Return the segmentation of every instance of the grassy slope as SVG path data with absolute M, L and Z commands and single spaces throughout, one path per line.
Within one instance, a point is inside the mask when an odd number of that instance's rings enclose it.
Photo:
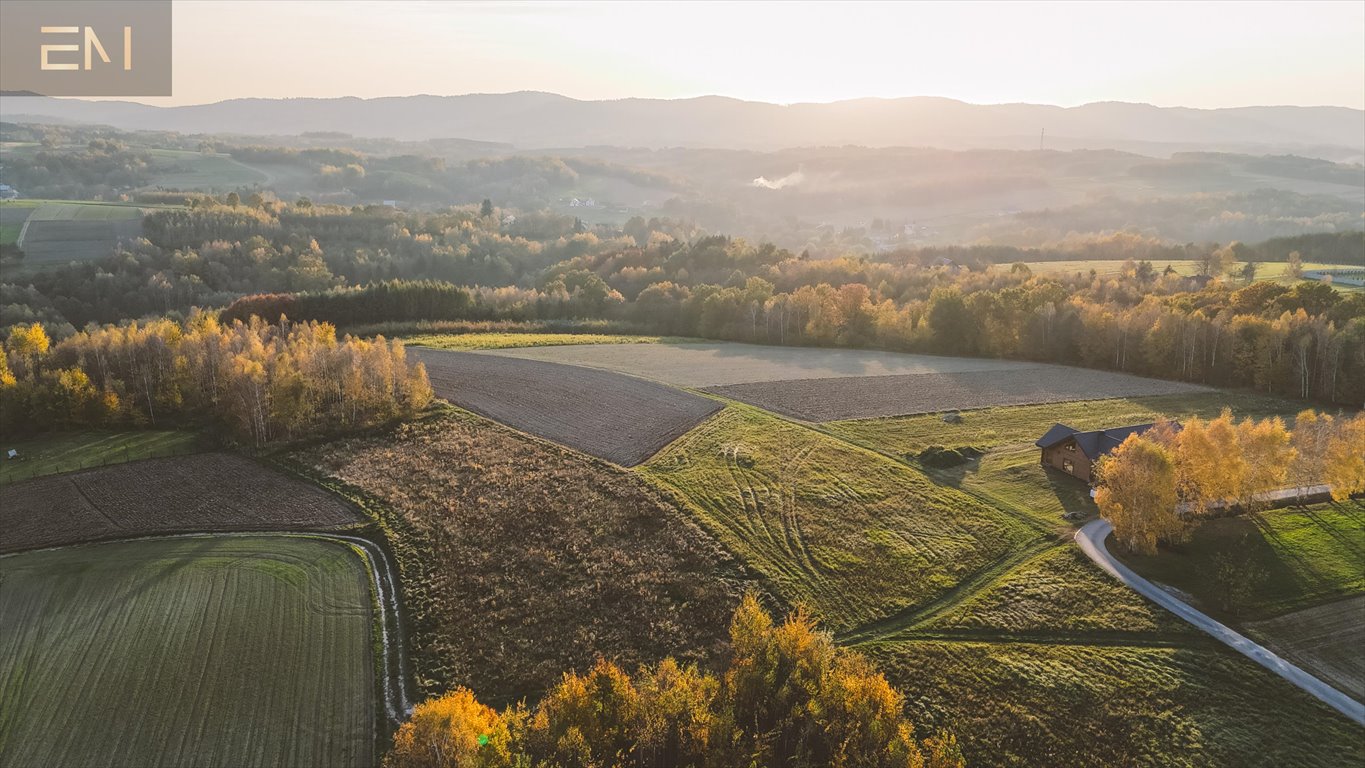
M 1117 645 L 1070 645 L 1038 643 L 921 641 L 880 643 L 862 647 L 909 697 L 907 710 L 922 732 L 945 726 L 957 731 L 970 765 L 1011 766 L 1152 766 L 1305 767 L 1359 766 L 1365 759 L 1365 743 L 1358 726 L 1267 671 L 1231 651 L 1203 646 L 1154 648 Z
M 1060 632 L 1097 632 L 1197 634 L 1189 625 L 1150 603 L 1097 568 L 1076 547 L 1061 544 L 1016 568 L 998 581 L 979 591 L 955 610 L 926 622 L 925 628 L 974 630 L 986 633 Z
M 886 458 L 749 407 L 733 404 L 661 452 L 639 470 L 645 477 L 674 493 L 728 546 L 767 578 L 785 600 L 810 606 L 827 627 L 840 631 L 882 619 L 943 596 L 974 574 L 1040 538 L 1039 530 L 950 489 L 939 487 L 914 470 Z
M 552 346 L 598 344 L 658 343 L 687 341 L 681 338 L 616 334 L 574 333 L 506 333 L 433 334 L 420 334 L 404 337 L 404 343 L 441 349 L 458 350 L 476 350 Z
M 1346 501 L 1207 521 L 1192 530 L 1190 540 L 1181 546 L 1165 548 L 1154 556 L 1125 555 L 1117 545 L 1112 549 L 1131 567 L 1151 579 L 1178 588 L 1194 596 L 1203 609 L 1237 622 L 1264 619 L 1344 596 L 1365 593 L 1365 501 Z M 1244 557 L 1260 577 L 1252 580 L 1253 587 L 1245 602 L 1229 611 L 1220 610 L 1220 601 L 1211 572 L 1219 555 Z
M 950 727 L 958 732 L 971 763 L 990 765 L 1354 765 L 1365 759 L 1365 745 L 1354 726 L 1298 690 L 1220 646 L 1113 582 L 1064 542 L 967 585 L 950 599 L 907 617 L 898 627 L 845 637 L 873 657 L 909 697 L 909 710 L 923 728 Z M 913 455 L 931 445 L 979 447 L 986 455 L 960 468 L 928 470 L 931 480 L 968 491 L 1007 512 L 1055 521 L 1063 506 L 1088 505 L 1083 487 L 1038 468 L 1032 441 L 1056 420 L 1082 428 L 1147 421 L 1157 417 L 1212 416 L 1228 405 L 1240 416 L 1292 415 L 1302 404 L 1240 393 L 1205 394 L 979 410 L 964 413 L 963 424 L 947 424 L 933 415 L 828 424 L 827 432 L 919 467 Z M 1277 525 L 1278 539 L 1308 549 L 1337 584 L 1351 548 L 1303 525 Z
M 0 559 L 0 690 L 7 705 L 0 712 L 0 765 L 369 765 L 373 762 L 374 696 L 371 595 L 368 576 L 356 555 L 334 544 L 304 538 L 225 538 L 131 541 L 21 554 Z
M 198 438 L 194 433 L 175 431 L 138 431 L 132 432 L 85 431 L 70 433 L 54 433 L 24 440 L 0 442 L 0 484 L 46 475 L 133 460 L 189 453 L 195 450 Z M 19 451 L 20 461 L 2 458 L 11 449 Z
M 267 174 L 244 164 L 224 154 L 207 154 L 189 151 L 158 149 L 153 148 L 150 152 L 159 163 L 152 170 L 152 182 L 148 185 L 178 189 L 192 189 L 201 188 L 228 189 L 268 182 Z
M 1057 421 L 1082 429 L 1150 422 L 1163 417 L 1177 420 L 1194 416 L 1210 418 L 1229 406 L 1238 417 L 1291 416 L 1303 407 L 1303 403 L 1247 393 L 1212 392 L 1183 395 L 1112 399 L 1037 406 L 999 407 L 962 412 L 962 423 L 945 423 L 939 416 L 929 415 L 836 422 L 824 425 L 825 430 L 844 439 L 880 451 L 918 467 L 917 454 L 933 444 L 952 448 L 973 447 L 985 453 L 979 458 L 948 469 L 921 467 L 937 482 L 973 493 L 1003 508 L 1032 516 L 1047 525 L 1059 525 L 1065 512 L 1096 513 L 1085 485 L 1059 472 L 1041 468 L 1033 442 Z

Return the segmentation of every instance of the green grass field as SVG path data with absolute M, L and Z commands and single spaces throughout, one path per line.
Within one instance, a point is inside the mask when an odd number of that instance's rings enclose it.
M 1024 563 L 949 611 L 928 620 L 919 629 L 930 632 L 937 630 L 957 630 L 984 635 L 1021 635 L 1028 633 L 1060 635 L 1094 633 L 1197 635 L 1197 630 L 1150 602 L 1098 569 L 1079 549 L 1067 541 Z
M 1359 727 L 1303 692 L 1232 651 L 1196 640 L 1186 645 L 1146 645 L 1100 642 L 1091 643 L 936 640 L 885 642 L 861 647 L 908 697 L 908 714 L 923 733 L 943 726 L 956 730 L 969 765 L 1085 768 L 1134 767 L 1164 768 L 1189 766 L 1341 768 L 1365 763 L 1365 742 Z
M 185 431 L 152 431 L 128 432 L 90 431 L 51 434 L 23 440 L 0 442 L 0 485 L 34 477 L 133 460 L 195 452 L 200 437 Z M 19 459 L 4 458 L 12 448 L 18 452 Z
M 14 224 L 0 224 L 0 245 L 15 245 L 18 237 L 23 227 L 22 222 Z
M 145 207 L 158 207 L 135 203 L 38 199 L 23 199 L 0 201 L 0 208 L 29 209 L 38 209 L 30 216 L 37 220 L 120 220 L 138 218 L 141 214 L 141 209 Z
M 1118 546 L 1112 549 L 1132 568 L 1150 579 L 1191 593 L 1205 611 L 1237 621 L 1250 621 L 1267 618 L 1342 597 L 1365 593 L 1365 501 L 1345 501 L 1205 521 L 1192 530 L 1189 542 L 1166 548 L 1153 556 L 1126 555 Z M 1237 567 L 1249 569 L 1242 580 L 1251 586 L 1247 595 L 1224 608 L 1225 597 L 1213 573 L 1219 556 L 1238 558 Z
M 447 334 L 420 334 L 403 337 L 403 341 L 408 344 L 451 350 L 476 350 L 594 344 L 664 343 L 676 343 L 690 341 L 686 338 L 616 334 L 576 333 L 534 333 L 497 332 L 493 333 Z
M 158 163 L 152 167 L 153 177 L 152 185 L 175 189 L 230 189 L 268 182 L 270 178 L 268 174 L 244 164 L 224 154 L 209 154 L 183 150 L 153 149 L 148 151 Z
M 868 653 L 909 698 L 909 711 L 921 728 L 951 727 L 958 733 L 971 765 L 1151 766 L 1349 765 L 1365 760 L 1365 744 L 1354 725 L 1305 694 L 1131 592 L 1090 563 L 1067 538 L 1043 537 L 1022 545 L 941 596 L 897 617 L 840 633 L 841 640 Z M 1209 418 L 1228 406 L 1239 416 L 1290 416 L 1305 407 L 1302 403 L 1243 393 L 1211 393 L 963 411 L 960 425 L 932 415 L 828 423 L 820 428 L 827 435 L 894 459 L 940 486 L 1046 530 L 1066 531 L 1062 511 L 1095 512 L 1084 483 L 1040 468 L 1033 441 L 1057 420 L 1087 429 L 1194 415 Z M 1262 523 L 1219 521 L 1222 526 L 1247 526 L 1261 533 L 1260 562 L 1274 574 L 1252 597 L 1259 609 L 1277 611 L 1365 591 L 1363 516 L 1358 509 L 1273 513 Z M 918 454 L 934 445 L 977 449 L 982 454 L 954 467 L 924 467 Z M 1173 567 L 1197 583 L 1212 544 Z M 1317 641 L 1298 645 L 1326 665 L 1342 661 L 1343 647 L 1323 649 Z M 1336 663 L 1337 679 L 1350 679 L 1358 664 Z M 1281 627 L 1265 627 L 1283 639 L 1304 641 Z
M 1057 421 L 1082 430 L 1149 422 L 1161 417 L 1176 419 L 1198 416 L 1204 418 L 1216 417 L 1223 408 L 1231 408 L 1236 417 L 1291 416 L 1309 405 L 1303 402 L 1238 392 L 1200 392 L 1202 393 L 1136 398 L 1123 398 L 1031 406 L 997 407 L 962 412 L 962 423 L 946 423 L 936 414 L 827 423 L 824 428 L 841 438 L 896 455 L 916 454 L 932 445 L 951 447 L 973 447 L 983 450 L 1012 445 L 1030 445 Z
M 961 423 L 946 423 L 938 415 L 930 415 L 834 422 L 823 426 L 831 434 L 901 460 L 925 471 L 936 482 L 969 492 L 1004 509 L 1037 518 L 1041 523 L 1061 527 L 1063 514 L 1072 512 L 1089 515 L 1097 512 L 1085 485 L 1059 472 L 1040 467 L 1034 442 L 1057 420 L 1082 430 L 1149 422 L 1162 418 L 1214 417 L 1227 406 L 1239 417 L 1290 416 L 1304 407 L 1304 403 L 1245 393 L 1212 392 L 1204 393 L 1077 402 L 1049 405 L 990 408 L 963 412 Z M 938 468 L 920 465 L 918 454 L 934 444 L 950 448 L 974 448 L 983 454 L 956 467 Z
M 375 697 L 371 590 L 363 562 L 346 547 L 306 537 L 217 537 L 129 541 L 17 554 L 0 559 L 0 697 L 0 764 L 8 766 L 276 766 L 371 766 L 374 762 Z
M 1040 539 L 1039 529 L 949 488 L 939 487 L 919 472 L 882 456 L 746 406 L 733 404 L 652 458 L 640 471 L 646 478 L 678 496 L 718 538 L 766 577 L 785 601 L 809 605 L 826 627 L 843 632 L 871 622 L 894 620 L 897 615 L 944 595 L 972 577 Z
M 108 204 L 95 204 L 75 202 L 50 202 L 37 207 L 29 218 L 29 222 L 68 221 L 117 221 L 138 219 L 143 214 L 139 206 Z

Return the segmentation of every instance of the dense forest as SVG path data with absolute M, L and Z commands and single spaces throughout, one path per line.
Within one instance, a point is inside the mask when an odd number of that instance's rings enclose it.
M 1365 233 L 1339 233 L 1247 244 L 1164 245 L 1131 233 L 1077 241 L 1071 251 L 997 246 L 912 248 L 866 257 L 819 259 L 743 239 L 702 235 L 668 219 L 634 219 L 621 229 L 587 228 L 576 218 L 547 213 L 507 215 L 489 204 L 420 215 L 382 206 L 352 208 L 228 197 L 225 204 L 209 198 L 146 215 L 143 238 L 106 259 L 34 272 L 25 283 L 0 286 L 0 321 L 5 327 L 38 323 L 59 339 L 88 324 L 187 312 L 194 306 L 225 306 L 224 321 L 289 318 L 329 322 L 341 327 L 434 320 L 609 320 L 652 332 L 779 344 L 844 346 L 1020 358 L 1096 367 L 1346 404 L 1365 403 L 1365 297 L 1312 281 L 1287 286 L 1254 279 L 1261 259 L 1289 259 L 1291 272 L 1303 261 L 1365 253 Z M 1035 273 L 1028 265 L 1067 255 L 1103 259 L 1121 266 L 1113 272 Z M 1194 276 L 1153 265 L 1174 258 L 1194 265 Z

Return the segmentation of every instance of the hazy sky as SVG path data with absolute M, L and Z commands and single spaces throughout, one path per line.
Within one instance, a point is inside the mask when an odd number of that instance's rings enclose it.
M 542 90 L 585 99 L 719 95 L 783 103 L 934 94 L 976 103 L 1027 102 L 1073 105 L 1106 99 L 1199 107 L 1275 104 L 1365 106 L 1365 2 L 1081 3 L 691 3 L 221 2 L 176 1 L 174 97 L 148 103 L 201 103 L 236 97 L 372 96 Z

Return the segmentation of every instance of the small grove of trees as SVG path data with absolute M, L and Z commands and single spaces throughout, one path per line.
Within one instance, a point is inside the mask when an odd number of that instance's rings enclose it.
M 1139 435 L 1132 435 L 1098 463 L 1100 485 L 1095 495 L 1101 514 L 1113 524 L 1116 538 L 1132 551 L 1152 555 L 1159 544 L 1179 541 L 1184 535 L 1188 519 L 1236 507 L 1251 511 L 1265 504 L 1267 492 L 1325 484 L 1337 501 L 1365 491 L 1365 413 L 1339 417 L 1307 410 L 1297 415 L 1292 432 L 1280 418 L 1235 420 L 1227 409 L 1219 417 L 1206 421 L 1195 417 L 1179 428 L 1165 422 Z
M 433 396 L 422 364 L 408 364 L 401 342 L 337 337 L 333 326 L 323 323 L 292 323 L 285 319 L 275 326 L 256 319 L 223 324 L 210 314 L 196 312 L 184 323 L 163 319 L 90 329 L 52 345 L 39 323 L 12 332 L 0 357 L 0 426 L 6 434 L 32 432 L 55 427 L 211 424 L 237 439 L 257 446 L 382 423 L 424 409 Z
M 727 667 L 716 675 L 667 660 L 631 675 L 603 660 L 585 674 L 567 673 L 534 709 L 521 705 L 498 712 L 478 702 L 471 692 L 463 688 L 419 705 L 394 736 L 394 745 L 384 762 L 385 768 L 447 768 L 519 766 L 586 768 L 594 766 L 731 767 L 735 766 L 960 768 L 964 763 L 954 737 L 945 733 L 920 741 L 903 715 L 903 698 L 863 657 L 835 646 L 830 636 L 816 630 L 810 617 L 800 611 L 776 625 L 753 596 L 746 597 L 736 611 L 730 628 L 731 654 Z

